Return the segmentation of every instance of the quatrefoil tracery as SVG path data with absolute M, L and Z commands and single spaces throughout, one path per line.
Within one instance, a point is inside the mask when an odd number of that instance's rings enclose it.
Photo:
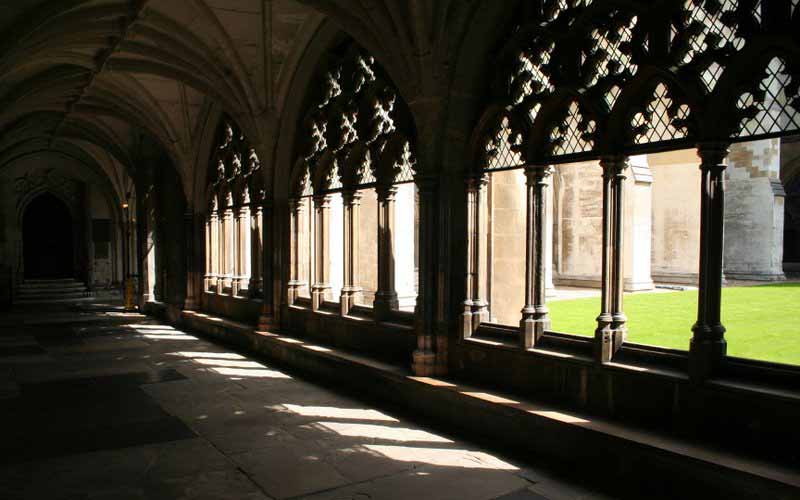
M 321 179 L 314 187 L 314 191 L 346 188 L 350 189 L 376 182 L 376 165 L 381 162 L 401 166 L 391 182 L 400 182 L 398 176 L 406 180 L 413 180 L 413 156 L 410 143 L 407 139 L 405 148 L 391 145 L 391 138 L 398 133 L 398 98 L 395 90 L 383 81 L 372 57 L 352 49 L 334 68 L 323 75 L 323 90 L 321 100 L 314 106 L 305 126 L 308 149 L 302 156 L 311 179 Z M 409 159 L 404 159 L 407 148 Z M 303 185 L 295 189 L 306 189 Z

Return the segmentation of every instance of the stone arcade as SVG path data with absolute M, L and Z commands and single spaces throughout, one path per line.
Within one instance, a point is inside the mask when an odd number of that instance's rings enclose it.
M 147 393 L 158 400 L 185 377 L 209 399 L 217 381 L 232 392 L 260 383 L 241 374 L 250 366 L 267 379 L 291 378 L 253 360 L 258 358 L 383 407 L 400 408 L 405 417 L 553 469 L 566 483 L 584 483 L 613 495 L 712 496 L 788 499 L 800 495 L 800 367 L 729 356 L 720 307 L 724 284 L 793 281 L 800 271 L 800 0 L 473 0 L 388 1 L 322 0 L 18 0 L 0 5 L 0 304 L 14 306 L 0 329 L 12 352 L 63 354 L 47 335 L 101 334 L 63 319 L 52 334 L 30 322 L 31 309 L 56 304 L 82 318 L 91 313 L 150 363 Z M 696 322 L 686 328 L 683 350 L 629 342 L 625 298 L 666 287 L 697 289 Z M 277 497 L 358 498 L 390 471 L 356 479 L 337 469 L 349 481 L 293 490 L 249 471 L 242 472 L 260 489 L 252 498 Z M 593 337 L 554 330 L 548 302 L 582 294 L 597 298 Z M 0 403 L 28 405 L 42 380 L 0 351 Z M 515 484 L 507 490 L 473 490 L 474 498 L 553 498 L 520 473 L 501 477 L 464 476 L 464 484 Z M 400 462 L 419 460 L 419 448 L 406 461 L 380 435 L 365 456 Z M 435 486 L 408 489 L 408 498 L 451 498 Z M 308 406 L 327 396 L 308 383 Z M 405 498 L 402 487 L 392 497 L 373 488 L 373 498 Z M 198 349 L 164 348 L 180 338 Z M 112 363 L 87 347 L 86 360 Z M 326 422 L 328 429 L 373 424 Z M 203 355 L 225 343 L 239 350 Z M 288 485 L 302 470 L 284 468 Z M 282 442 L 286 456 L 305 454 Z M 146 389 L 124 386 L 132 399 Z M 45 366 L 66 375 L 79 369 Z M 220 378 L 208 382 L 202 364 Z M 201 423 L 185 432 L 204 434 Z M 206 337 L 202 342 L 173 328 Z

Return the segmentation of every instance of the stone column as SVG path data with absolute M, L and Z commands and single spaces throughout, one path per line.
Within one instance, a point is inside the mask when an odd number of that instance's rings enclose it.
M 155 190 L 153 187 L 148 194 L 148 203 L 146 209 L 145 240 L 144 266 L 142 276 L 143 292 L 143 302 L 151 302 L 157 300 L 155 291 L 156 279 L 156 247 L 157 241 L 156 228 L 155 203 Z
M 624 287 L 623 276 L 624 229 L 623 225 L 625 168 L 627 168 L 627 157 L 619 155 L 613 155 L 602 158 L 600 163 L 603 170 L 603 225 L 602 248 L 601 289 L 601 312 L 597 319 L 598 326 L 595 332 L 595 359 L 599 362 L 608 362 L 624 341 L 627 330 L 626 325 L 627 319 L 622 308 Z
M 439 181 L 436 177 L 428 175 L 418 175 L 415 179 L 418 188 L 419 204 L 419 285 L 417 303 L 415 314 L 415 329 L 417 337 L 417 348 L 413 354 L 412 369 L 416 376 L 428 376 L 436 374 L 444 369 L 437 361 L 437 357 L 435 341 L 437 285 L 437 234 L 438 224 L 437 209 Z
M 624 226 L 624 291 L 642 291 L 651 290 L 655 288 L 651 273 L 653 232 L 652 227 L 653 214 L 652 197 L 652 189 L 653 177 L 648 164 L 646 155 L 637 155 L 629 158 L 630 171 L 632 182 L 627 183 L 624 210 L 622 216 L 625 221 Z
M 477 232 L 475 239 L 475 251 L 476 260 L 474 264 L 475 278 L 473 290 L 473 299 L 472 322 L 475 328 L 481 323 L 489 320 L 488 282 L 489 276 L 487 271 L 489 266 L 488 217 L 489 212 L 488 191 L 489 175 L 484 173 L 477 181 L 475 222 L 474 223 Z
M 199 218 L 196 218 L 194 213 L 190 208 L 184 214 L 184 226 L 186 245 L 186 276 L 186 295 L 184 301 L 184 310 L 196 310 L 199 305 L 198 290 L 201 286 L 200 253 L 196 247 L 196 239 L 199 239 L 200 228 L 197 226 L 201 226 Z
M 545 247 L 546 239 L 545 234 L 547 218 L 546 213 L 546 192 L 552 170 L 546 166 L 530 166 L 525 168 L 526 182 L 526 254 L 525 277 L 525 305 L 522 310 L 522 318 L 520 322 L 521 338 L 522 347 L 526 349 L 534 346 L 545 330 L 550 327 L 549 311 L 546 304 L 546 261 Z
M 287 301 L 289 305 L 293 304 L 299 295 L 301 290 L 306 284 L 301 278 L 300 274 L 301 266 L 301 247 L 300 222 L 305 204 L 301 198 L 294 198 L 289 200 L 290 224 L 289 230 L 290 246 L 290 261 L 289 280 L 287 286 Z
M 378 288 L 375 294 L 374 305 L 375 318 L 379 320 L 385 319 L 390 311 L 399 309 L 399 303 L 397 293 L 395 289 L 395 270 L 393 240 L 395 218 L 394 214 L 397 189 L 395 185 L 377 185 L 376 190 L 378 201 Z
M 331 294 L 330 275 L 330 268 L 328 254 L 330 222 L 330 195 L 323 194 L 314 196 L 314 225 L 315 237 L 314 241 L 315 245 L 314 258 L 314 283 L 311 290 L 312 302 L 312 308 L 314 311 L 319 310 L 324 301 L 330 299 Z
M 210 255 L 210 267 L 209 284 L 208 289 L 218 293 L 220 290 L 219 286 L 220 272 L 220 258 L 219 254 L 220 244 L 220 223 L 218 210 L 215 208 L 210 215 L 209 223 L 211 227 L 211 239 L 209 251 Z
M 357 282 L 359 274 L 358 270 L 359 262 L 359 218 L 361 194 L 358 190 L 347 190 L 342 193 L 344 214 L 343 228 L 344 254 L 344 262 L 343 285 L 340 297 L 340 307 L 342 316 L 348 315 L 351 309 L 357 302 L 361 289 Z
M 465 299 L 463 303 L 462 324 L 462 337 L 469 338 L 477 327 L 473 322 L 473 300 L 475 292 L 477 277 L 477 266 L 478 254 L 476 248 L 476 241 L 479 237 L 477 223 L 477 212 L 479 211 L 478 190 L 478 178 L 471 176 L 466 179 L 466 187 L 467 207 L 466 211 L 467 233 L 467 238 L 466 251 L 467 257 L 465 283 Z
M 213 212 L 209 212 L 206 217 L 204 222 L 205 230 L 205 244 L 204 249 L 205 263 L 204 286 L 204 291 L 211 291 L 212 283 L 214 283 L 213 268 L 212 264 L 213 260 L 212 251 L 213 239 L 212 232 L 212 228 L 215 223 L 216 216 Z
M 725 171 L 725 189 L 728 194 L 724 220 L 724 274 L 726 279 L 762 281 L 785 281 L 783 269 L 784 208 L 785 194 L 780 179 L 780 139 L 776 138 L 732 144 L 727 158 L 728 166 Z
M 248 293 L 248 288 L 250 277 L 250 254 L 251 250 L 250 235 L 250 213 L 249 204 L 239 206 L 236 212 L 236 220 L 235 224 L 236 230 L 236 235 L 235 239 L 236 243 L 236 260 L 234 284 L 232 292 L 232 295 L 237 296 L 241 295 L 246 296 Z
M 623 311 L 624 283 L 624 264 L 623 260 L 625 247 L 625 231 L 624 227 L 625 215 L 625 183 L 626 177 L 625 173 L 628 166 L 628 159 L 624 157 L 617 157 L 609 163 L 614 172 L 612 220 L 613 228 L 613 241 L 612 246 L 613 250 L 612 277 L 613 294 L 611 306 L 612 316 L 612 323 L 611 328 L 614 333 L 614 351 L 618 349 L 626 339 L 627 333 L 627 318 Z
M 544 229 L 545 247 L 544 256 L 545 254 L 545 273 L 546 297 L 554 297 L 558 295 L 553 281 L 554 255 L 554 212 L 555 200 L 554 187 L 551 181 L 547 186 L 545 192 L 546 205 L 545 210 L 545 225 Z M 551 165 L 551 177 L 554 170 Z
M 251 216 L 250 225 L 250 245 L 248 250 L 250 257 L 250 279 L 248 287 L 249 297 L 256 297 L 261 296 L 262 281 L 263 257 L 263 206 L 258 203 L 252 203 L 250 212 Z
M 696 380 L 703 380 L 712 373 L 726 354 L 725 329 L 721 322 L 721 300 L 723 247 L 724 195 L 723 174 L 726 167 L 724 162 L 728 154 L 728 145 L 719 143 L 705 143 L 698 145 L 698 154 L 701 160 L 701 208 L 700 231 L 700 260 L 697 321 L 692 328 L 693 336 L 690 344 L 689 367 L 690 376 Z
M 229 196 L 222 218 L 221 261 L 223 263 L 221 292 L 233 294 L 233 278 L 235 271 L 236 247 L 234 225 L 234 214 L 232 205 L 232 201 Z
M 264 198 L 261 208 L 261 215 L 259 220 L 261 253 L 260 259 L 263 288 L 262 297 L 262 308 L 258 325 L 259 331 L 266 331 L 274 327 L 276 323 L 275 306 L 275 287 L 273 269 L 273 260 L 275 228 L 273 205 L 272 200 Z M 291 199 L 289 204 L 292 215 L 296 213 L 296 209 Z M 290 233 L 290 238 L 297 242 L 297 236 Z M 293 261 L 292 266 L 296 265 Z
M 488 262 L 486 235 L 487 188 L 488 174 L 481 174 L 467 179 L 467 258 L 466 281 L 466 297 L 462 319 L 463 334 L 466 339 L 479 327 L 480 323 L 488 319 L 487 282 L 487 275 L 483 268 Z

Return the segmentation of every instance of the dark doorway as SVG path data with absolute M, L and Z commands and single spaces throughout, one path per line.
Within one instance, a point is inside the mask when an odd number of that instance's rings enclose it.
M 34 199 L 27 208 L 23 218 L 23 251 L 25 278 L 30 279 L 43 279 L 70 278 L 74 277 L 73 254 L 73 233 L 72 220 L 68 208 L 61 200 L 49 193 L 45 193 Z
M 784 264 L 785 270 L 794 274 L 800 272 L 800 175 L 797 175 L 784 186 L 786 194 L 785 203 L 784 232 Z

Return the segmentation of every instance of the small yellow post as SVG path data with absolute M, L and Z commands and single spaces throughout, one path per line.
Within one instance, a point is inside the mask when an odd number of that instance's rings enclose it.
M 136 310 L 136 305 L 134 301 L 134 282 L 132 278 L 127 278 L 125 284 L 125 294 L 124 298 L 125 310 L 127 312 L 132 312 Z

